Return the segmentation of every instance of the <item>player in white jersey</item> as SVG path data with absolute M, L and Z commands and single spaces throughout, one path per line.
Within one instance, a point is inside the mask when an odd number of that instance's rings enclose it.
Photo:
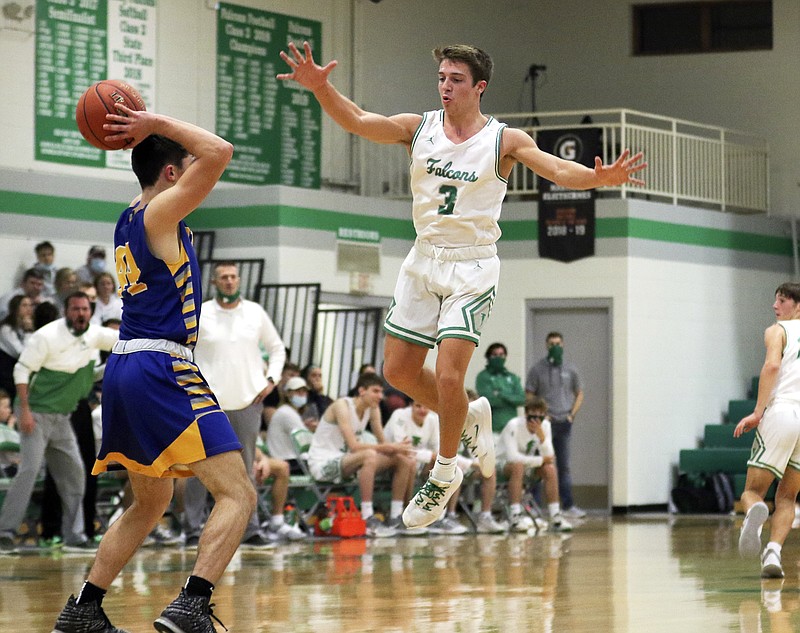
M 756 556 L 761 553 L 762 578 L 782 578 L 781 550 L 795 516 L 795 501 L 800 489 L 800 283 L 784 283 L 777 288 L 772 308 L 778 321 L 766 329 L 764 336 L 766 354 L 759 378 L 757 402 L 754 411 L 739 422 L 734 431 L 735 437 L 756 428 L 756 434 L 748 463 L 747 478 L 741 501 L 746 514 L 739 537 L 739 551 L 744 556 Z M 769 514 L 764 498 L 775 477 L 781 478 L 775 497 L 775 510 L 772 518 L 769 543 L 761 550 L 761 529 Z
M 309 471 L 316 480 L 338 483 L 354 475 L 358 477 L 361 500 L 361 513 L 367 524 L 367 533 L 371 536 L 391 536 L 399 527 L 403 501 L 409 482 L 415 475 L 416 463 L 409 441 L 390 443 L 385 441 L 380 415 L 379 404 L 383 395 L 383 380 L 375 374 L 363 374 L 356 383 L 357 396 L 339 398 L 326 409 L 313 435 L 308 456 Z M 388 530 L 374 514 L 373 501 L 375 474 L 386 471 L 392 471 L 391 502 Z M 365 432 L 368 426 L 377 440 L 377 444 L 365 441 Z
M 293 80 L 311 90 L 325 112 L 343 129 L 377 143 L 403 144 L 411 156 L 413 215 L 418 238 L 402 267 L 386 322 L 384 376 L 392 385 L 438 413 L 440 420 L 440 452 L 430 478 L 402 514 L 408 527 L 425 527 L 437 519 L 464 477 L 455 464 L 461 436 L 479 462 L 485 478 L 494 473 L 494 451 L 491 432 L 491 410 L 485 397 L 469 404 L 464 383 L 467 368 L 493 303 L 500 271 L 494 242 L 501 236 L 497 221 L 509 174 L 517 162 L 559 185 L 574 189 L 644 183 L 633 175 L 646 167 L 641 154 L 630 157 L 628 149 L 613 163 L 605 166 L 598 157 L 592 169 L 542 151 L 525 131 L 503 127 L 480 111 L 480 99 L 490 80 L 493 64 L 488 54 L 474 46 L 458 45 L 435 50 L 441 110 L 423 115 L 407 113 L 387 116 L 365 111 L 336 90 L 327 78 L 337 64 L 336 60 L 322 66 L 316 64 L 307 41 L 302 52 L 292 43 L 280 54 L 292 71 L 276 76 L 281 80 Z M 439 345 L 435 371 L 423 365 L 429 349 Z
M 542 480 L 550 518 L 550 526 L 553 531 L 570 531 L 573 527 L 561 514 L 557 472 L 550 420 L 547 417 L 547 405 L 545 399 L 534 397 L 525 404 L 525 416 L 511 418 L 499 435 L 497 455 L 498 468 L 508 479 L 508 491 L 510 507 L 510 526 L 512 531 L 526 532 L 532 525 L 531 518 L 523 514 L 522 501 L 525 480 L 530 474 Z

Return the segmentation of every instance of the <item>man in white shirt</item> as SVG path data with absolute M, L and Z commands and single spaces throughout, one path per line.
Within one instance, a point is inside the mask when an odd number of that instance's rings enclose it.
M 14 535 L 24 516 L 30 500 L 36 478 L 44 460 L 55 479 L 63 507 L 62 530 L 65 551 L 80 551 L 96 547 L 86 539 L 82 508 L 85 484 L 84 466 L 70 421 L 70 416 L 80 399 L 88 394 L 95 380 L 94 368 L 99 364 L 99 350 L 109 351 L 118 338 L 118 331 L 90 324 L 91 312 L 89 298 L 83 292 L 75 292 L 66 299 L 65 318 L 57 319 L 34 332 L 26 343 L 14 369 L 14 377 L 17 388 L 17 415 L 20 433 L 20 467 L 10 486 L 0 513 L 0 552 L 14 552 Z
M 199 324 L 198 341 L 194 351 L 194 360 L 202 368 L 203 374 L 226 414 L 243 447 L 242 455 L 251 480 L 255 482 L 253 470 L 257 438 L 261 423 L 262 401 L 273 389 L 281 374 L 286 357 L 285 347 L 273 323 L 261 306 L 240 296 L 240 279 L 237 266 L 231 262 L 221 262 L 214 267 L 213 284 L 216 289 L 216 298 L 203 303 Z M 191 479 L 186 485 L 184 524 L 187 548 L 194 546 L 200 533 L 206 510 L 207 492 L 198 479 Z M 261 533 L 257 514 L 255 510 L 243 536 L 242 545 L 247 548 L 266 547 L 269 542 Z M 265 349 L 269 359 L 266 371 L 260 345 Z
M 550 422 L 547 418 L 547 403 L 541 398 L 533 398 L 525 405 L 525 416 L 511 419 L 500 434 L 497 448 L 498 468 L 508 479 L 508 489 L 511 517 L 511 531 L 524 532 L 533 527 L 532 520 L 522 512 L 523 487 L 527 477 L 532 476 L 542 480 L 550 518 L 550 528 L 555 531 L 570 531 L 573 527 L 561 514 L 557 474 Z

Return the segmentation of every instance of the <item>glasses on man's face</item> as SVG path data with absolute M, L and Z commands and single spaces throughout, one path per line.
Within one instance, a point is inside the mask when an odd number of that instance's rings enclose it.
M 544 415 L 534 414 L 529 414 L 526 416 L 528 421 L 541 421 L 543 420 L 545 416 Z

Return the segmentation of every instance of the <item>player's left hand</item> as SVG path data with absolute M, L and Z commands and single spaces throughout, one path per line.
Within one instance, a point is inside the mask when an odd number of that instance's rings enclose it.
M 643 162 L 643 152 L 639 152 L 630 158 L 630 150 L 626 149 L 612 165 L 603 165 L 602 161 L 599 157 L 595 157 L 595 165 L 594 169 L 597 177 L 605 186 L 616 186 L 624 184 L 643 185 L 645 184 L 644 180 L 631 176 L 634 174 L 646 168 L 648 163 Z
M 754 412 L 744 418 L 738 423 L 733 432 L 734 437 L 739 437 L 743 434 L 752 430 L 758 426 L 760 422 L 760 418 L 757 418 Z

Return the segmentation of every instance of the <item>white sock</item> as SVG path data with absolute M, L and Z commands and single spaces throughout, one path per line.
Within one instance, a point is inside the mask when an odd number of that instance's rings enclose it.
M 560 504 L 559 502 L 555 502 L 553 503 L 549 503 L 548 506 L 548 510 L 549 514 L 551 517 L 555 517 L 556 515 L 560 514 L 561 510 L 560 509 Z
M 455 471 L 457 460 L 457 456 L 449 457 L 450 458 L 439 455 L 436 460 L 434 467 L 431 472 L 431 476 L 438 481 L 447 482 L 453 481 L 455 477 Z
M 490 511 L 485 511 L 480 513 L 480 518 L 483 519 L 490 520 L 492 519 L 492 515 Z
M 284 517 L 283 513 L 278 515 L 272 515 L 270 519 L 270 527 L 274 530 L 279 529 L 284 523 Z
M 773 549 L 780 557 L 782 549 L 782 545 L 776 542 L 772 541 L 771 541 L 767 543 L 766 548 Z
M 515 503 L 510 505 L 510 512 L 512 516 L 518 515 L 522 513 L 522 504 L 518 503 Z
M 362 501 L 361 506 L 361 510 L 362 518 L 366 520 L 367 519 L 374 515 L 373 502 L 366 502 Z
M 402 514 L 404 505 L 402 500 L 391 500 L 390 511 L 390 518 L 394 519 L 398 517 Z

